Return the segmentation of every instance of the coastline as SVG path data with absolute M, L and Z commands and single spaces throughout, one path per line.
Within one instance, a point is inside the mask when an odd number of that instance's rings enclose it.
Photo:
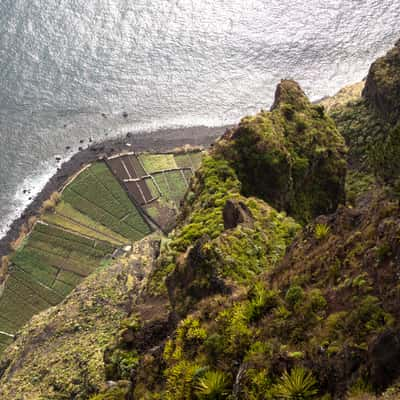
M 195 127 L 166 129 L 162 129 L 151 132 L 129 134 L 99 142 L 96 142 L 74 154 L 69 160 L 60 165 L 56 173 L 49 179 L 44 187 L 21 214 L 21 215 L 14 220 L 6 234 L 0 240 L 0 257 L 10 254 L 11 249 L 9 244 L 19 236 L 21 226 L 28 222 L 29 218 L 37 214 L 44 201 L 49 198 L 52 193 L 59 190 L 69 178 L 81 169 L 84 165 L 94 161 L 105 156 L 110 156 L 116 153 L 129 150 L 139 152 L 147 151 L 162 152 L 170 151 L 178 147 L 186 145 L 208 147 L 228 129 L 233 126 L 211 127 L 199 126 Z

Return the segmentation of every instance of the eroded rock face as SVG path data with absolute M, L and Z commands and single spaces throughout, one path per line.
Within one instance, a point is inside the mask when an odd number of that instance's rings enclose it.
M 171 304 L 178 312 L 182 312 L 188 306 L 187 301 L 197 301 L 213 294 L 227 292 L 229 289 L 225 286 L 224 281 L 217 276 L 217 270 L 210 260 L 209 255 L 206 249 L 211 240 L 206 234 L 193 245 L 181 259 L 174 271 L 168 277 L 166 281 L 169 297 Z
M 380 58 L 372 64 L 367 79 L 364 91 L 363 96 L 367 101 L 369 105 L 383 117 L 393 122 L 398 121 L 400 117 L 400 39 L 393 49 L 388 52 L 385 56 Z
M 224 226 L 225 229 L 231 229 L 235 228 L 240 224 L 245 223 L 248 225 L 252 225 L 253 221 L 253 217 L 249 208 L 241 201 L 227 200 L 227 201 L 223 210 L 223 214 Z
M 377 337 L 371 344 L 369 350 L 369 359 L 371 379 L 375 387 L 382 389 L 386 388 L 390 384 L 400 375 L 400 365 L 398 361 L 400 357 L 400 335 L 398 331 L 388 330 Z
M 262 111 L 257 115 L 244 118 L 236 129 L 226 133 L 217 144 L 214 151 L 230 162 L 242 185 L 242 195 L 260 197 L 273 207 L 287 212 L 292 216 L 304 223 L 321 214 L 334 212 L 338 205 L 344 202 L 345 195 L 344 187 L 346 168 L 344 139 L 337 130 L 335 124 L 325 113 L 323 107 L 311 104 L 298 84 L 294 81 L 284 80 L 277 87 L 275 101 L 270 112 Z

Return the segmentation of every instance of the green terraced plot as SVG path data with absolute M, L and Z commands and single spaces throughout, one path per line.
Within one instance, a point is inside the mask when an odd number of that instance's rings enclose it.
M 67 284 L 59 280 L 56 280 L 53 286 L 53 287 L 57 292 L 61 294 L 65 297 L 74 289 L 74 286 L 70 285 Z
M 166 199 L 171 200 L 178 206 L 185 194 L 188 187 L 187 184 L 187 180 L 182 170 L 175 170 L 177 171 L 172 171 L 160 173 L 154 175 L 155 180 L 163 195 Z
M 143 165 L 147 173 L 150 174 L 160 171 L 178 168 L 173 154 L 143 154 L 139 156 L 139 158 Z
M 100 241 L 108 242 L 114 246 L 118 247 L 128 243 L 130 241 L 123 237 L 103 226 L 102 225 L 93 223 L 92 226 L 97 225 L 97 229 L 92 228 L 88 225 L 84 225 L 83 222 L 76 221 L 69 217 L 63 215 L 56 210 L 56 212 L 50 213 L 46 213 L 42 218 L 43 221 L 49 224 L 65 229 L 78 235 L 82 235 L 96 239 Z M 75 212 L 83 216 L 85 216 L 77 211 Z M 67 204 L 63 202 L 64 206 Z M 71 209 L 73 208 L 69 206 Z M 88 217 L 85 218 L 89 219 Z
M 63 195 L 63 199 L 80 212 L 89 216 L 92 220 L 96 221 L 122 236 L 132 240 L 139 240 L 151 232 L 150 228 L 135 205 L 131 202 L 127 194 L 117 181 L 111 176 L 115 183 L 111 183 L 110 174 L 106 166 L 100 167 L 100 163 L 96 163 L 90 168 L 86 169 L 75 181 L 64 190 Z M 103 183 L 101 177 L 106 177 L 107 183 Z M 91 170 L 92 168 L 96 168 L 92 174 Z
M 32 274 L 27 273 L 21 269 L 14 265 L 12 267 L 12 278 L 17 279 L 26 286 L 30 288 L 34 291 L 44 299 L 51 305 L 56 305 L 64 298 L 53 289 L 43 284 L 36 280 Z M 0 325 L 1 327 L 1 320 Z
M 82 279 L 78 276 L 68 271 L 62 270 L 64 271 L 60 271 L 57 277 L 57 280 L 65 283 L 71 286 L 76 286 L 80 283 Z
M 31 274 L 34 279 L 43 284 L 50 287 L 54 281 L 56 277 L 58 270 L 45 262 L 43 260 L 39 254 L 35 251 L 27 248 L 23 248 L 22 250 L 17 251 L 11 259 L 12 263 L 16 265 L 23 271 L 26 273 Z
M 11 322 L 18 328 L 19 328 L 35 314 L 42 310 L 39 308 L 35 308 L 30 305 L 27 300 L 24 300 L 24 293 L 17 294 L 6 288 L 0 300 L 0 315 L 4 318 Z
M 175 155 L 176 165 L 177 163 L 178 168 L 190 168 L 194 171 L 198 169 L 201 165 L 203 154 L 200 150 L 196 152 L 191 152 L 179 154 Z

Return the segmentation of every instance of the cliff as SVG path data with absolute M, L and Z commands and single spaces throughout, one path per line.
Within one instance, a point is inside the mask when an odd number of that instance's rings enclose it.
M 3 396 L 19 399 L 79 399 L 104 400 L 163 399 L 168 400 L 219 399 L 265 400 L 282 399 L 310 399 L 393 400 L 399 397 L 400 370 L 397 361 L 400 356 L 398 262 L 400 255 L 400 214 L 398 192 L 398 118 L 396 105 L 399 100 L 397 81 L 400 70 L 396 65 L 399 45 L 372 66 L 362 95 L 353 90 L 323 102 L 329 105 L 329 116 L 321 104 L 311 104 L 297 82 L 285 80 L 278 85 L 272 109 L 244 119 L 234 128 L 229 130 L 214 144 L 191 180 L 182 203 L 175 228 L 168 236 L 139 243 L 131 253 L 87 278 L 62 304 L 36 317 L 20 331 L 16 340 L 6 351 L 1 367 L 0 392 Z

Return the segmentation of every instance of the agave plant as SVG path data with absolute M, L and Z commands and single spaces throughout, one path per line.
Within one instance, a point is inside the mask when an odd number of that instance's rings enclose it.
M 329 235 L 330 231 L 330 227 L 326 224 L 317 224 L 315 227 L 314 233 L 317 240 L 321 240 L 325 238 Z
M 203 400 L 221 400 L 226 399 L 228 393 L 227 389 L 229 381 L 225 373 L 218 371 L 207 371 L 198 381 L 196 387 L 196 395 L 198 399 Z
M 318 392 L 316 385 L 317 383 L 311 372 L 301 367 L 296 367 L 291 370 L 290 375 L 286 370 L 277 384 L 273 388 L 274 397 L 277 399 L 288 400 L 309 400 L 315 397 Z

